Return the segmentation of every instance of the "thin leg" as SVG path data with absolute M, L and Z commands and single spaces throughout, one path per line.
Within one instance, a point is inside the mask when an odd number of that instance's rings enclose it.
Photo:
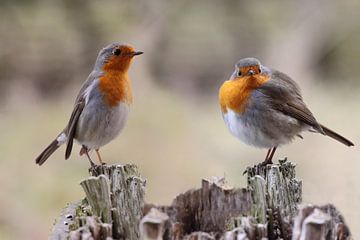
M 91 159 L 89 155 L 88 151 L 86 151 L 86 154 L 91 165 L 91 167 L 94 167 L 96 165 Z
M 264 162 L 260 163 L 263 165 L 273 164 L 272 159 L 277 148 L 278 147 L 274 147 L 270 149 L 269 149 Z
M 278 147 L 274 147 L 269 157 L 269 160 L 268 160 L 272 165 L 272 159 L 277 148 Z
M 86 148 L 88 147 L 82 146 L 82 149 L 80 151 L 80 155 L 83 155 L 84 153 L 86 154 L 89 161 L 91 165 L 91 167 L 94 167 L 96 165 L 91 159 L 89 154 L 89 150 Z
M 272 149 L 271 147 L 270 149 L 268 149 L 266 157 L 264 161 L 267 161 L 269 157 L 270 153 Z
M 102 165 L 106 164 L 102 161 L 101 155 L 100 157 L 99 149 L 97 149 L 95 150 L 100 164 Z

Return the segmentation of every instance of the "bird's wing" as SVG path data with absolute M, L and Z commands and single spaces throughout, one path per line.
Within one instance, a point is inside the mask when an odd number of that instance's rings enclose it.
M 98 79 L 103 76 L 103 73 L 101 71 L 97 71 L 93 70 L 89 75 L 87 79 L 82 85 L 80 90 L 77 96 L 75 102 L 75 106 L 79 100 L 84 97 L 84 94 L 87 88 L 97 79 Z
M 301 122 L 306 124 L 312 127 L 317 131 L 324 133 L 320 125 L 315 118 L 311 112 L 307 107 L 303 101 L 298 85 L 289 77 L 285 74 L 275 70 L 273 70 L 271 75 L 271 79 L 260 87 L 257 90 L 267 97 L 267 101 L 272 107 L 274 109 L 284 114 L 294 118 Z
M 70 155 L 72 150 L 73 142 L 75 136 L 77 123 L 81 113 L 82 112 L 84 108 L 86 103 L 85 94 L 86 90 L 96 79 L 100 78 L 103 74 L 101 71 L 97 71 L 93 70 L 89 75 L 86 81 L 83 83 L 78 95 L 75 101 L 74 109 L 71 115 L 70 119 L 66 128 L 65 131 L 67 134 L 67 145 L 65 155 L 65 159 L 68 159 Z
M 77 123 L 82 111 L 83 111 L 85 104 L 85 100 L 84 98 L 80 98 L 76 104 L 72 113 L 69 121 L 67 127 L 67 143 L 65 155 L 65 159 L 68 159 L 71 153 L 73 144 L 74 136 L 75 136 Z

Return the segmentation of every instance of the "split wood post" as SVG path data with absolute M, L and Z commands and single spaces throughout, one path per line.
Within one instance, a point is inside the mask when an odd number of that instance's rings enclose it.
M 336 240 L 352 240 L 350 232 L 342 216 L 331 204 L 323 206 L 301 205 L 302 183 L 295 178 L 295 166 L 284 159 L 275 164 L 265 166 L 259 165 L 247 168 L 246 172 L 249 185 L 245 188 L 236 188 L 229 185 L 224 178 L 215 177 L 203 180 L 201 188 L 189 190 L 177 196 L 170 206 L 158 206 L 151 204 L 144 204 L 144 194 L 145 182 L 140 176 L 135 165 L 116 166 L 100 166 L 90 169 L 91 176 L 81 182 L 87 198 L 65 208 L 56 222 L 50 239 L 91 239 L 95 240 L 106 239 L 152 239 L 156 240 L 167 239 L 179 240 L 184 239 L 195 240 L 199 239 L 246 240 L 273 240 L 277 239 L 292 240 Z
M 63 210 L 62 214 L 56 222 L 50 239 L 70 239 L 74 240 L 95 239 L 124 239 L 135 240 L 140 238 L 139 228 L 144 202 L 145 182 L 141 177 L 135 165 L 102 165 L 89 169 L 91 176 L 80 183 L 84 190 L 86 197 L 83 201 L 71 205 Z

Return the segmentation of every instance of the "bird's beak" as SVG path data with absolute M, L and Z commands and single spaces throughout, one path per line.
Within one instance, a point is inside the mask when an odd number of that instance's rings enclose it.
M 248 71 L 248 75 L 252 76 L 253 75 L 255 74 L 255 71 L 251 69 Z
M 140 55 L 144 53 L 145 52 L 139 51 L 135 51 L 137 52 L 133 52 L 129 55 L 133 56 Z

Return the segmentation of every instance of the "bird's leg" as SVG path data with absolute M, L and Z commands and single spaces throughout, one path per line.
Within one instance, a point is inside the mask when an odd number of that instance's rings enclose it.
M 105 163 L 103 162 L 99 152 L 99 149 L 97 149 L 95 150 L 98 158 L 98 160 L 101 165 L 105 165 Z
M 272 149 L 271 147 L 269 150 L 268 148 L 267 154 L 264 161 L 267 161 L 269 156 Z
M 272 159 L 277 148 L 278 147 L 274 147 L 270 149 L 269 148 L 265 161 L 260 164 L 264 165 L 273 164 Z
M 80 156 L 84 154 L 84 153 L 86 154 L 92 168 L 93 167 L 97 165 L 91 160 L 89 153 L 89 151 L 86 146 L 83 145 L 80 151 Z
M 89 155 L 89 153 L 90 152 L 86 151 L 86 154 L 91 165 L 91 168 L 95 167 L 96 165 L 91 159 Z
M 272 152 L 271 152 L 269 157 L 268 160 L 268 164 L 272 164 L 272 162 L 273 164 L 272 159 L 277 148 L 278 147 L 274 147 L 272 148 Z

